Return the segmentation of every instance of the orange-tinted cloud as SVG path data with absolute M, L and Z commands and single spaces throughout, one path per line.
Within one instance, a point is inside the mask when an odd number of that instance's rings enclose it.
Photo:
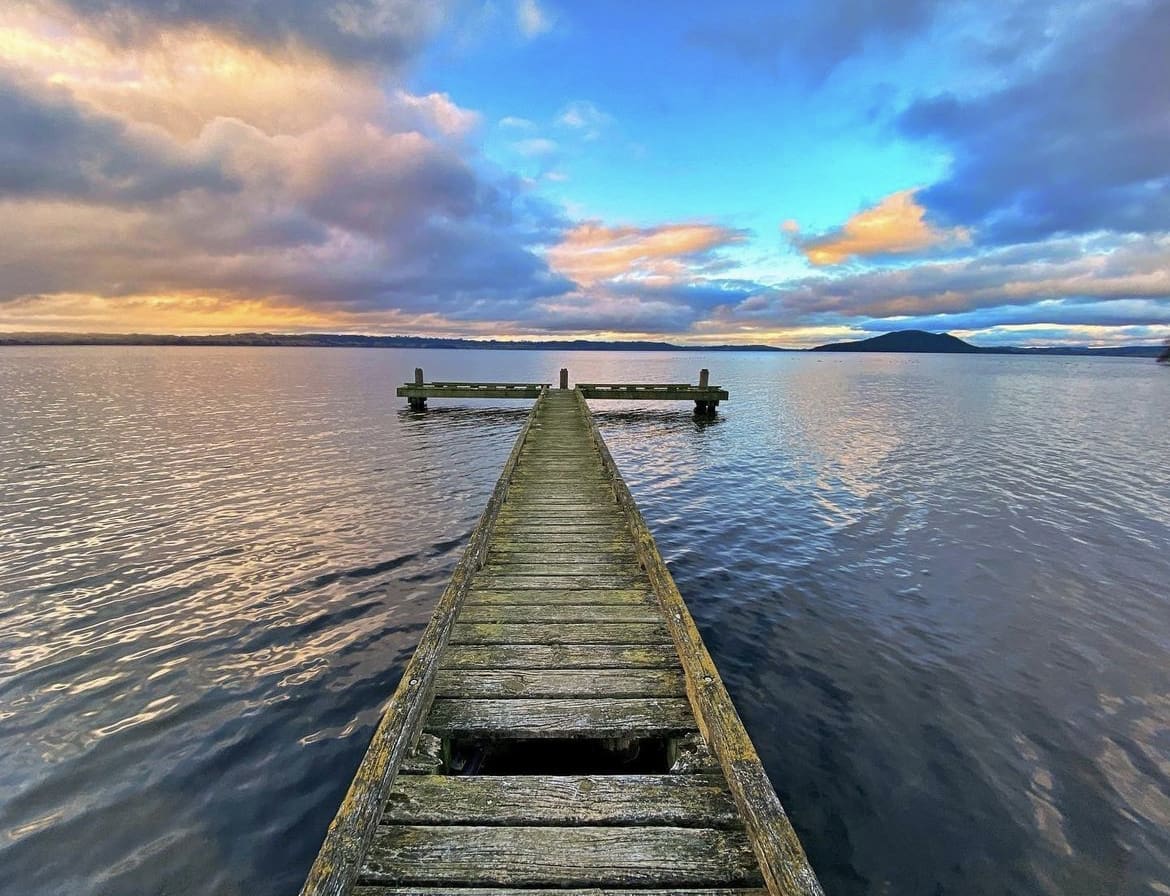
M 202 318 L 207 329 L 246 326 L 288 328 L 399 320 L 405 329 L 431 315 L 461 315 L 471 332 L 482 318 L 508 319 L 512 303 L 562 293 L 572 285 L 551 273 L 536 248 L 554 240 L 562 227 L 559 211 L 527 198 L 523 184 L 477 165 L 471 137 L 479 118 L 441 93 L 414 95 L 375 66 L 347 65 L 305 42 L 248 43 L 238 31 L 192 22 L 159 22 L 123 40 L 110 38 L 92 19 L 49 4 L 0 8 L 0 121 L 4 122 L 5 160 L 0 189 L 0 329 L 21 329 L 57 319 L 64 328 L 184 330 Z
M 856 257 L 911 253 L 934 247 L 969 242 L 969 232 L 963 228 L 943 229 L 932 226 L 925 218 L 925 210 L 915 199 L 916 190 L 903 190 L 890 195 L 877 204 L 854 215 L 839 228 L 816 237 L 804 238 L 797 236 L 792 222 L 786 222 L 782 229 L 793 234 L 793 242 L 812 264 L 819 266 L 835 265 Z
M 654 227 L 607 226 L 597 221 L 586 221 L 568 231 L 562 241 L 548 251 L 547 256 L 553 268 L 584 287 L 606 280 L 637 280 L 645 282 L 673 282 L 719 266 L 712 254 L 722 248 L 744 242 L 748 237 L 742 231 L 701 223 L 666 224 Z

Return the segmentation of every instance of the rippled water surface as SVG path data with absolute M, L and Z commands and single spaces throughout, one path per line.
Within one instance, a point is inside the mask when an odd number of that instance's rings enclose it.
M 420 364 L 433 379 L 552 380 L 562 365 L 579 381 L 692 381 L 701 365 L 733 393 L 714 423 L 696 423 L 687 407 L 594 402 L 603 431 L 653 530 L 829 894 L 1170 894 L 1170 373 L 1145 360 L 938 356 L 576 353 L 210 348 L 6 348 L 0 356 L 0 892 L 18 894 L 294 894 L 525 416 L 527 404 L 433 403 L 426 415 L 408 413 L 392 389 Z

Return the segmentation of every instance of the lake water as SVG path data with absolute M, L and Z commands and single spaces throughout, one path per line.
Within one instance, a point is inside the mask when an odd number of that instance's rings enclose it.
M 651 527 L 829 894 L 1170 894 L 1170 373 L 1147 360 L 957 356 L 491 352 L 238 348 L 12 348 L 0 350 L 0 884 L 3 894 L 295 894 L 390 694 L 488 496 L 528 406 L 433 402 L 425 416 L 409 413 L 392 389 L 422 365 L 430 378 L 553 381 L 561 365 L 578 381 L 694 381 L 701 366 L 733 394 L 715 422 L 695 422 L 688 407 L 594 403 L 602 430 Z

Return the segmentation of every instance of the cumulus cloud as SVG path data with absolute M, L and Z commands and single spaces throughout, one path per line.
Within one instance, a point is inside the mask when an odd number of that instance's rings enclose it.
M 779 12 L 765 11 L 757 4 L 742 10 L 720 8 L 720 14 L 688 36 L 694 44 L 751 65 L 760 65 L 776 70 L 795 70 L 798 76 L 817 82 L 824 80 L 833 70 L 876 40 L 898 44 L 920 32 L 929 24 L 937 10 L 946 6 L 943 0 L 887 0 L 877 3 L 867 0 L 833 0 L 826 2 L 786 3 Z
M 786 221 L 780 227 L 812 264 L 820 266 L 839 264 L 852 258 L 916 253 L 928 249 L 968 242 L 971 237 L 965 228 L 940 229 L 926 221 L 926 210 L 915 201 L 916 190 L 904 190 L 890 195 L 877 204 L 858 212 L 837 229 L 811 237 L 800 237 L 794 221 Z
M 0 197 L 39 198 L 72 198 L 101 202 L 145 203 L 196 188 L 219 193 L 236 189 L 235 179 L 222 166 L 212 147 L 201 144 L 177 145 L 156 127 L 123 121 L 73 104 L 64 90 L 21 81 L 0 69 L 0 121 L 5 122 L 0 137 Z
M 670 223 L 649 227 L 617 226 L 586 220 L 565 231 L 561 240 L 547 249 L 546 256 L 554 271 L 572 281 L 576 288 L 563 294 L 536 301 L 519 323 L 530 331 L 572 331 L 610 335 L 645 336 L 687 333 L 715 307 L 736 304 L 761 287 L 754 282 L 725 277 L 724 272 L 731 264 L 721 253 L 748 240 L 748 232 L 704 223 Z
M 411 0 L 252 0 L 245 2 L 194 0 L 60 0 L 42 5 L 53 6 L 99 30 L 106 43 L 130 49 L 192 27 L 209 29 L 243 43 L 268 50 L 311 48 L 343 61 L 372 62 L 397 67 L 412 59 L 435 32 L 462 4 L 448 0 L 430 0 L 422 3 Z
M 950 222 L 977 228 L 982 242 L 1013 243 L 1062 234 L 1166 231 L 1170 217 L 1170 107 L 1166 85 L 1170 84 L 1170 5 L 1160 0 L 1127 0 L 1098 7 L 1095 14 L 1074 20 L 1042 60 L 1017 79 L 988 93 L 936 95 L 913 103 L 899 119 L 904 134 L 940 142 L 954 157 L 949 176 L 919 193 L 919 200 L 935 215 Z
M 445 94 L 408 90 L 402 71 L 445 22 L 461 18 L 462 2 L 423 4 L 399 0 L 249 1 L 45 0 L 0 10 L 0 325 L 99 329 L 350 328 L 445 333 L 735 334 L 735 338 L 819 341 L 905 326 L 1000 334 L 1111 327 L 1170 326 L 1170 108 L 1163 85 L 1170 84 L 1170 6 L 1150 0 L 1121 0 L 1117 8 L 1085 6 L 1055 27 L 1051 6 L 1008 3 L 1030 36 L 1053 28 L 1051 46 L 1011 45 L 1017 60 L 988 79 L 909 103 L 894 127 L 951 155 L 948 175 L 922 190 L 893 193 L 828 232 L 804 233 L 789 219 L 780 230 L 818 271 L 771 281 L 763 252 L 744 262 L 751 234 L 728 226 L 680 221 L 637 227 L 578 220 L 538 196 L 537 184 L 565 179 L 560 148 L 581 149 L 615 123 L 596 103 L 578 99 L 543 121 L 561 147 L 525 118 L 502 118 L 497 133 L 533 179 L 506 174 L 479 154 L 480 117 Z M 695 39 L 745 60 L 800 64 L 817 80 L 874 44 L 896 46 L 937 26 L 944 6 L 937 0 L 841 1 L 772 15 L 728 16 Z M 491 6 L 499 27 L 534 38 L 553 24 L 545 6 L 522 0 Z
M 1170 236 L 1116 238 L 1104 235 L 1089 239 L 1071 238 L 1005 247 L 960 258 L 904 266 L 867 269 L 844 275 L 808 277 L 759 291 L 739 303 L 717 308 L 717 319 L 770 327 L 847 323 L 872 329 L 900 329 L 912 323 L 924 329 L 945 329 L 948 322 L 993 324 L 999 321 L 1020 320 L 1018 308 L 1029 307 L 1032 322 L 1073 323 L 1085 320 L 1091 305 L 1102 315 L 1131 313 L 1138 308 L 1163 307 L 1170 294 Z M 1102 304 L 1125 302 L 1114 312 L 1100 310 Z
M 606 280 L 637 281 L 640 285 L 670 283 L 721 269 L 722 265 L 717 256 L 717 250 L 745 241 L 748 235 L 742 231 L 702 223 L 670 224 L 646 228 L 609 226 L 597 221 L 582 222 L 567 232 L 562 241 L 549 249 L 547 255 L 554 268 L 583 286 Z
M 478 118 L 441 94 L 418 95 L 381 85 L 378 70 L 338 67 L 320 55 L 260 49 L 202 29 L 153 34 L 126 49 L 84 20 L 37 19 L 23 10 L 0 19 L 5 67 L 0 74 L 0 114 L 6 122 L 0 140 L 0 315 L 26 320 L 30 302 L 64 315 L 63 303 L 85 295 L 109 308 L 205 308 L 209 327 L 227 318 L 229 301 L 271 307 L 278 320 L 294 307 L 308 320 L 327 311 L 356 315 L 461 315 L 469 319 L 499 319 L 512 305 L 566 292 L 573 284 L 549 269 L 539 249 L 557 240 L 565 225 L 559 211 L 535 197 L 524 182 L 481 165 L 467 139 Z

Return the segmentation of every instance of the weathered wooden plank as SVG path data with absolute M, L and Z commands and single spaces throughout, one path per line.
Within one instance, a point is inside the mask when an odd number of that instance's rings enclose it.
M 663 669 L 625 669 L 525 669 L 461 670 L 441 669 L 437 677 L 435 697 L 501 699 L 511 698 L 682 697 L 686 694 L 681 668 Z
M 552 534 L 541 538 L 521 538 L 497 533 L 491 544 L 491 552 L 497 553 L 514 552 L 535 552 L 566 553 L 575 555 L 583 553 L 611 553 L 615 555 L 636 556 L 627 538 L 620 538 L 621 532 L 610 532 L 584 538 L 567 540 L 565 536 Z
M 585 453 L 589 447 L 584 444 L 581 452 L 567 453 L 536 449 L 527 452 L 521 457 L 526 466 L 519 471 L 517 475 L 527 475 L 530 469 L 526 464 L 537 463 L 583 465 L 592 467 L 599 478 L 605 478 L 605 473 L 596 455 Z M 579 442 L 588 436 L 582 433 L 564 433 L 558 438 Z
M 523 499 L 517 501 L 509 506 L 509 512 L 519 515 L 538 515 L 547 516 L 561 513 L 578 512 L 582 503 L 588 503 L 608 508 L 615 506 L 611 496 L 592 496 L 587 498 L 561 498 L 529 500 Z
M 653 825 L 716 828 L 742 828 L 742 823 L 721 775 L 524 775 L 468 776 L 422 775 L 399 779 L 389 793 L 382 824 L 441 825 L 463 824 L 528 826 Z
M 754 887 L 710 888 L 672 887 L 668 890 L 659 889 L 599 888 L 591 887 L 587 889 L 571 888 L 536 888 L 456 887 L 401 886 L 371 884 L 358 886 L 352 892 L 354 896 L 768 896 L 766 890 Z
M 647 588 L 584 589 L 576 590 L 535 589 L 513 590 L 498 590 L 473 587 L 465 601 L 466 606 L 481 604 L 516 604 L 529 603 L 552 604 L 647 604 L 657 607 L 657 601 Z
M 823 892 L 729 696 L 712 659 L 643 518 L 591 416 L 586 414 L 596 446 L 613 481 L 620 505 L 625 509 L 634 543 L 659 600 L 678 655 L 684 669 L 688 693 L 701 732 L 719 762 L 747 829 L 769 891 L 794 896 L 823 896 Z M 584 414 L 588 409 L 578 391 L 578 399 Z
M 482 590 L 571 590 L 575 589 L 592 590 L 603 588 L 634 588 L 645 585 L 645 574 L 600 575 L 565 575 L 519 576 L 481 573 L 475 580 L 475 586 Z
M 541 461 L 527 461 L 528 465 L 523 472 L 515 478 L 518 485 L 524 485 L 531 489 L 550 487 L 573 487 L 600 488 L 608 485 L 608 477 L 592 464 L 580 464 L 565 462 Z
M 540 470 L 534 469 L 531 473 L 515 480 L 516 500 L 538 499 L 552 495 L 579 495 L 594 499 L 599 496 L 604 496 L 609 488 L 608 478 L 598 477 L 591 471 L 580 469 L 552 470 Z
M 568 561 L 547 561 L 540 558 L 527 559 L 522 555 L 508 555 L 502 559 L 499 555 L 489 555 L 489 561 L 483 568 L 483 575 L 500 576 L 537 576 L 543 578 L 551 576 L 585 576 L 589 577 L 638 576 L 641 571 L 636 561 L 621 562 L 601 555 L 595 554 Z
M 546 389 L 552 384 L 544 383 L 506 382 L 492 382 L 460 380 L 458 381 L 433 381 L 421 384 L 424 386 L 465 388 L 463 387 L 486 388 L 505 388 L 540 389 L 543 385 Z M 407 383 L 406 386 L 414 386 L 414 383 Z
M 489 737 L 528 738 L 574 737 L 606 738 L 611 737 L 646 737 L 688 732 L 696 728 L 689 702 L 684 698 L 463 699 L 445 698 L 435 700 L 424 724 L 428 732 L 442 737 L 475 735 Z
M 728 400 L 729 393 L 717 386 L 647 386 L 620 384 L 577 384 L 577 392 L 585 398 L 594 399 L 649 400 L 692 400 L 711 401 Z
M 640 886 L 759 884 L 759 876 L 751 850 L 743 833 L 729 830 L 673 827 L 521 827 L 384 825 L 379 828 L 361 873 L 363 883 L 382 881 L 398 883 L 457 884 L 471 880 L 505 886 Z
M 614 500 L 602 501 L 597 499 L 607 494 L 605 485 L 595 488 L 583 489 L 578 483 L 566 482 L 558 488 L 543 488 L 538 492 L 530 488 L 521 491 L 524 487 L 518 487 L 517 493 L 512 496 L 512 500 L 504 509 L 512 509 L 516 503 L 535 504 L 554 498 L 561 501 L 567 498 L 579 500 L 578 511 L 589 512 L 613 511 L 617 509 Z
M 595 485 L 584 485 L 574 479 L 566 479 L 557 483 L 549 483 L 546 478 L 546 484 L 537 490 L 535 486 L 518 483 L 516 492 L 513 496 L 513 501 L 517 504 L 575 501 L 584 506 L 600 508 L 613 508 L 616 502 L 606 482 Z M 570 473 L 569 476 L 580 475 Z
M 608 560 L 625 565 L 638 565 L 637 555 L 631 550 L 614 551 L 600 546 L 591 546 L 589 550 L 565 550 L 572 546 L 562 543 L 552 546 L 536 543 L 523 547 L 514 544 L 501 551 L 499 545 L 493 544 L 488 556 L 488 564 L 508 562 L 557 564 L 580 562 L 600 562 Z
M 532 541 L 555 537 L 560 539 L 580 537 L 594 539 L 619 538 L 626 532 L 624 523 L 614 522 L 567 522 L 552 520 L 535 521 L 519 519 L 506 521 L 500 524 L 500 533 L 507 540 L 528 540 Z
M 531 490 L 562 487 L 567 488 L 601 488 L 609 484 L 605 476 L 598 476 L 596 470 L 590 466 L 567 464 L 532 463 L 523 476 L 517 478 L 517 486 Z
M 404 672 L 348 790 L 328 830 L 301 892 L 302 896 L 342 896 L 353 883 L 381 811 L 387 789 L 417 737 L 439 667 L 439 662 L 477 568 L 482 564 L 500 508 L 504 503 L 509 481 L 534 420 L 542 410 L 546 392 L 542 391 L 515 443 L 478 524 Z
M 539 397 L 540 391 L 539 387 L 495 388 L 480 388 L 438 387 L 425 385 L 420 386 L 406 385 L 397 387 L 396 392 L 397 397 L 418 398 L 487 398 L 530 399 Z
M 506 504 L 500 514 L 509 522 L 532 517 L 551 517 L 572 523 L 585 522 L 602 522 L 616 524 L 624 523 L 626 519 L 622 516 L 620 507 L 613 502 L 590 504 L 582 502 L 575 504 L 561 504 L 552 508 L 548 506 L 537 506 L 524 503 Z
M 701 388 L 688 383 L 598 383 L 596 384 L 578 384 L 576 388 L 585 389 L 589 388 L 596 389 L 633 389 L 656 390 L 689 389 Z M 713 388 L 708 386 L 703 388 Z
M 568 553 L 579 553 L 585 551 L 604 551 L 625 552 L 632 549 L 625 528 L 606 532 L 594 532 L 589 535 L 568 536 L 561 532 L 550 532 L 549 535 L 534 537 L 513 535 L 509 532 L 496 532 L 495 538 L 491 539 L 491 550 L 496 552 L 541 550 Z
M 603 522 L 616 525 L 624 522 L 623 516 L 616 504 L 601 506 L 567 505 L 561 508 L 547 509 L 543 508 L 512 505 L 505 505 L 500 514 L 502 521 L 526 520 L 560 522 Z
M 443 655 L 442 664 L 444 668 L 477 669 L 494 669 L 517 668 L 546 669 L 575 668 L 583 669 L 606 668 L 673 668 L 680 663 L 672 651 L 663 651 L 660 645 L 574 645 L 451 645 Z
M 450 644 L 545 644 L 644 644 L 670 646 L 671 638 L 661 621 L 650 623 L 514 623 L 467 623 L 460 621 L 455 625 L 450 638 Z
M 656 606 L 648 602 L 620 604 L 540 604 L 529 601 L 520 603 L 465 604 L 459 618 L 459 623 L 612 623 L 644 623 L 661 625 L 661 615 Z
M 513 501 L 537 501 L 570 498 L 575 498 L 591 502 L 608 495 L 612 497 L 612 491 L 607 480 L 599 480 L 595 483 L 576 481 L 549 482 L 532 479 L 512 482 L 516 489 L 515 493 L 510 495 Z
M 610 532 L 618 532 L 625 528 L 625 521 L 618 516 L 595 514 L 590 516 L 574 511 L 563 514 L 526 514 L 522 510 L 500 520 L 501 532 L 511 533 L 523 529 L 545 529 L 554 528 L 579 529 L 585 526 L 602 526 Z

